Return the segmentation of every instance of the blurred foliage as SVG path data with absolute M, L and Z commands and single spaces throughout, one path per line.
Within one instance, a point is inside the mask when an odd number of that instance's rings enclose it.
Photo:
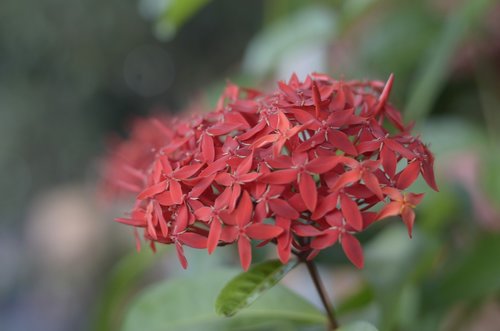
M 125 320 L 123 330 L 128 331 L 142 330 L 161 331 L 167 331 L 228 330 L 297 330 L 302 325 L 320 325 L 325 323 L 325 318 L 323 314 L 308 302 L 284 287 L 278 285 L 260 297 L 255 303 L 232 318 L 228 319 L 217 315 L 214 309 L 214 303 L 217 295 L 227 281 L 236 274 L 239 270 L 219 269 L 194 276 L 172 279 L 152 286 L 144 291 L 132 304 Z
M 340 331 L 377 331 L 377 329 L 372 325 L 365 322 L 355 322 L 344 326 L 343 326 L 337 330 Z
M 424 60 L 421 65 L 420 74 L 415 78 L 412 91 L 407 104 L 406 111 L 407 116 L 411 119 L 421 118 L 429 112 L 443 85 L 444 85 L 446 76 L 449 71 L 448 65 L 451 61 L 452 56 L 454 55 L 461 40 L 470 33 L 470 30 L 481 21 L 481 19 L 487 11 L 496 1 L 490 0 L 470 0 L 464 2 L 445 22 L 439 37 L 431 45 L 431 51 L 425 54 Z
M 0 194 L 1 223 L 11 222 L 23 215 L 26 201 L 33 196 L 33 191 L 82 176 L 88 167 L 88 161 L 95 153 L 103 132 L 112 128 L 117 114 L 130 107 L 139 107 L 138 103 L 118 79 L 121 71 L 120 64 L 113 60 L 122 57 L 136 43 L 147 40 L 148 27 L 142 23 L 134 8 L 117 1 L 91 1 L 71 3 L 53 0 L 37 1 L 0 1 L 0 170 L 10 176 L 2 176 L 2 186 L 17 188 Z M 115 38 L 117 27 L 126 27 L 128 38 Z M 92 23 L 87 23 L 92 16 Z
M 255 77 L 266 77 L 275 69 L 279 71 L 283 64 L 290 64 L 295 57 L 304 57 L 306 61 L 310 61 L 307 57 L 314 59 L 313 53 L 309 50 L 324 46 L 335 34 L 336 24 L 336 20 L 333 12 L 319 7 L 310 7 L 293 13 L 269 24 L 265 29 L 255 36 L 248 46 L 243 63 L 243 71 Z M 294 67 L 294 71 L 301 71 L 300 61 L 296 62 Z M 288 78 L 289 73 L 286 73 L 283 78 Z M 298 72 L 305 75 L 308 72 Z
M 203 9 L 199 20 L 188 20 L 187 15 L 196 13 L 179 7 L 192 1 L 177 1 L 168 17 L 183 25 L 174 39 L 166 44 L 155 38 L 150 23 L 141 17 L 136 1 L 79 1 L 43 0 L 37 1 L 7 0 L 0 2 L 0 171 L 9 176 L 2 176 L 2 187 L 14 188 L 0 193 L 0 225 L 19 227 L 26 211 L 26 203 L 38 193 L 62 183 L 95 177 L 96 169 L 94 159 L 105 147 L 106 137 L 113 131 L 123 131 L 132 117 L 160 108 L 164 111 L 175 111 L 197 101 L 194 94 L 205 91 L 210 82 L 225 79 L 241 57 L 248 40 L 259 27 L 261 16 L 261 1 L 240 4 L 230 0 L 219 0 Z M 163 83 L 165 88 L 148 93 L 143 89 L 152 88 L 158 82 Z M 170 65 L 166 70 L 157 70 L 164 64 Z M 229 31 L 226 26 L 239 26 Z
M 423 118 L 434 112 L 441 115 L 419 123 L 418 129 L 430 143 L 439 161 L 473 151 L 479 159 L 491 160 L 480 167 L 489 171 L 481 175 L 484 186 L 465 180 L 459 169 L 455 174 L 461 180 L 454 182 L 452 177 L 440 179 L 441 193 L 432 193 L 417 183 L 416 189 L 422 189 L 429 195 L 419 211 L 418 220 L 422 229 L 409 241 L 403 226 L 378 225 L 364 237 L 366 256 L 365 281 L 359 291 L 341 303 L 339 311 L 344 320 L 358 319 L 371 321 L 383 330 L 436 330 L 443 327 L 443 322 L 451 309 L 462 301 L 478 303 L 478 299 L 496 295 L 499 291 L 497 281 L 500 273 L 493 260 L 500 251 L 498 236 L 481 229 L 481 222 L 471 220 L 480 216 L 473 205 L 474 191 L 486 186 L 491 196 L 498 197 L 498 167 L 485 165 L 494 164 L 489 138 L 497 139 L 498 122 L 487 122 L 500 104 L 493 96 L 498 89 L 498 82 L 494 79 L 486 80 L 455 55 L 481 44 L 481 38 L 492 38 L 484 19 L 496 2 L 487 0 L 455 2 L 451 4 L 407 1 L 318 1 L 308 4 L 291 1 L 269 1 L 264 9 L 265 26 L 248 45 L 241 69 L 255 80 L 266 80 L 272 77 L 285 78 L 293 72 L 304 73 L 314 70 L 336 72 L 353 77 L 386 78 L 391 71 L 396 74 L 397 83 L 392 95 L 396 104 L 406 104 L 405 112 L 409 119 Z M 343 264 L 345 260 L 334 247 L 328 256 L 320 256 L 323 263 Z M 476 52 L 477 58 L 464 60 L 482 65 L 481 72 L 485 72 L 481 52 Z M 478 90 L 478 84 L 487 84 L 489 89 Z M 482 132 L 482 127 L 489 127 L 489 135 Z M 470 318 L 472 314 L 464 313 L 463 318 Z M 477 305 L 467 305 L 473 311 Z M 458 325 L 468 325 L 466 319 Z M 457 71 L 462 75 L 458 80 Z
M 479 235 L 480 239 L 474 242 L 473 246 L 454 255 L 443 269 L 440 274 L 433 278 L 429 283 L 425 293 L 427 299 L 423 308 L 427 311 L 431 311 L 458 301 L 476 300 L 493 293 L 497 293 L 500 289 L 500 264 L 497 263 L 497 256 L 492 254 L 492 252 L 500 252 L 500 235 L 483 233 Z M 438 291 L 439 296 L 432 295 Z
M 418 182 L 414 188 L 427 194 L 418 211 L 415 236 L 409 240 L 402 225 L 376 224 L 372 231 L 361 237 L 366 251 L 366 266 L 359 289 L 336 305 L 345 330 L 372 330 L 368 324 L 347 324 L 355 320 L 365 320 L 385 331 L 469 330 L 474 323 L 475 312 L 492 298 L 498 300 L 500 272 L 494 258 L 500 254 L 500 156 L 500 81 L 500 33 L 498 0 L 442 0 L 438 1 L 384 0 L 318 0 L 314 1 L 278 0 L 240 2 L 229 0 L 139 0 L 135 2 L 89 0 L 81 2 L 8 0 L 0 2 L 0 168 L 4 190 L 0 194 L 0 222 L 16 231 L 23 227 L 22 216 L 32 196 L 44 189 L 68 181 L 83 181 L 96 152 L 103 149 L 106 131 L 119 131 L 132 115 L 143 114 L 158 107 L 176 110 L 203 98 L 192 96 L 201 91 L 213 102 L 227 79 L 264 88 L 294 72 L 324 71 L 341 77 L 385 80 L 392 71 L 397 79 L 390 100 L 402 109 L 408 119 L 419 119 L 417 128 L 436 155 L 439 193 L 431 192 Z M 242 320 L 224 320 L 216 316 L 212 306 L 219 288 L 235 273 L 209 270 L 222 268 L 219 260 L 201 255 L 191 261 L 188 278 L 168 280 L 137 296 L 125 321 L 125 330 L 150 329 L 186 315 L 186 308 L 195 305 L 220 327 L 242 326 Z M 96 329 L 111 329 L 120 324 L 123 305 L 141 286 L 141 279 L 152 261 L 140 255 L 122 261 L 106 283 L 95 325 Z M 277 287 L 240 314 L 259 317 L 247 329 L 296 330 L 290 312 L 302 309 L 312 312 L 301 322 L 322 323 L 317 310 L 285 288 Z M 165 87 L 149 96 L 142 90 L 158 78 L 156 60 L 170 64 Z M 345 267 L 345 259 L 336 246 L 318 260 L 327 268 Z M 263 306 L 267 314 L 271 300 L 286 319 L 263 319 Z M 220 259 L 232 260 L 230 253 Z M 317 330 L 314 325 L 303 330 Z
M 144 275 L 163 254 L 155 254 L 150 250 L 145 250 L 140 254 L 133 252 L 120 260 L 113 269 L 104 285 L 103 290 L 98 301 L 99 305 L 95 309 L 95 316 L 90 330 L 97 331 L 118 330 L 122 322 L 127 300 L 141 282 Z
M 173 0 L 158 1 L 163 2 L 165 8 L 158 13 L 159 15 L 155 23 L 155 33 L 158 38 L 167 40 L 173 37 L 178 29 L 182 27 L 183 24 L 198 11 L 202 9 L 211 0 L 189 0 L 185 1 Z M 144 1 L 145 2 L 153 2 L 150 0 Z

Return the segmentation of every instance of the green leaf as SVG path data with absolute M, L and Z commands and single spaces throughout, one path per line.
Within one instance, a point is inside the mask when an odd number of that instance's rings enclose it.
M 425 10 L 426 5 L 419 1 L 401 1 L 388 5 L 388 1 L 375 1 L 366 15 L 380 15 L 380 24 L 371 24 L 369 29 L 363 35 L 359 45 L 353 55 L 355 56 L 353 69 L 350 75 L 359 76 L 387 77 L 392 71 L 395 75 L 396 83 L 390 99 L 397 104 L 401 102 L 400 98 L 408 87 L 407 82 L 429 45 L 435 38 L 435 32 L 439 31 L 431 18 Z M 363 21 L 363 15 L 350 25 L 359 24 Z M 413 37 L 411 44 L 406 42 L 409 34 Z M 406 47 L 396 48 L 392 46 L 403 43 Z M 371 19 L 369 16 L 364 19 Z
M 409 239 L 405 227 L 401 224 L 392 224 L 381 232 L 365 246 L 365 266 L 364 273 L 369 284 L 373 287 L 375 300 L 382 310 L 378 326 L 383 330 L 393 330 L 395 325 L 399 323 L 404 313 L 403 304 L 405 288 L 420 279 L 429 269 L 436 254 L 436 241 L 415 229 L 413 239 Z
M 174 0 L 168 8 L 165 14 L 167 19 L 171 22 L 178 27 L 184 23 L 197 12 L 202 8 L 209 3 L 209 0 Z
M 497 1 L 491 0 L 468 0 L 456 11 L 450 16 L 443 29 L 441 35 L 438 36 L 434 46 L 430 48 L 431 52 L 424 59 L 419 74 L 418 74 L 407 105 L 405 115 L 412 119 L 423 117 L 430 111 L 447 77 L 449 70 L 450 59 L 456 54 L 456 50 L 460 43 L 468 34 L 480 20 L 484 13 Z
M 356 322 L 343 326 L 336 330 L 338 331 L 377 331 L 377 328 L 376 328 L 372 325 L 366 322 Z
M 335 310 L 338 315 L 342 315 L 351 312 L 364 308 L 372 302 L 374 298 L 374 292 L 372 288 L 367 284 L 363 284 L 363 286 L 353 295 L 349 297 L 340 303 Z
M 496 235 L 487 234 L 478 237 L 474 245 L 468 253 L 458 254 L 458 261 L 454 261 L 453 265 L 446 267 L 447 272 L 435 283 L 427 289 L 426 293 L 429 300 L 427 308 L 432 309 L 436 307 L 445 307 L 458 301 L 480 299 L 500 292 L 500 263 L 498 263 L 498 257 L 500 254 L 500 237 L 497 233 Z
M 283 330 L 298 331 L 300 326 L 326 325 L 326 319 L 322 312 L 301 297 L 284 287 L 279 285 L 274 287 L 262 296 L 251 306 L 232 318 L 219 317 L 214 311 L 213 304 L 217 295 L 226 282 L 237 274 L 235 270 L 220 269 L 216 271 L 201 273 L 195 276 L 172 279 L 154 285 L 148 288 L 134 300 L 125 319 L 123 331 L 186 331 L 263 330 Z
M 327 45 L 329 40 L 336 34 L 336 18 L 335 13 L 322 6 L 308 6 L 291 14 L 281 18 L 259 32 L 249 43 L 244 57 L 242 66 L 244 72 L 259 77 L 265 76 L 277 70 L 287 61 L 294 63 L 295 57 L 299 57 L 303 52 L 304 48 L 311 49 L 317 49 Z M 323 68 L 317 68 L 319 71 Z
M 292 269 L 299 263 L 295 259 L 287 264 L 283 264 L 278 260 L 271 260 L 253 266 L 246 272 L 240 274 L 229 282 L 221 291 L 216 301 L 215 307 L 218 314 L 229 316 L 236 314 L 237 312 L 253 303 L 261 294 L 276 284 Z
M 166 40 L 172 37 L 178 29 L 200 10 L 206 6 L 211 0 L 171 0 L 166 10 L 162 14 L 160 18 L 156 23 L 155 30 L 157 37 L 163 40 Z
M 157 257 L 162 255 L 162 253 L 155 254 L 150 250 L 145 250 L 140 253 L 134 252 L 126 256 L 119 261 L 113 269 L 105 284 L 102 294 L 95 311 L 91 330 L 98 331 L 117 330 L 122 319 L 124 311 L 124 305 L 131 292 L 133 292 L 137 284 L 156 259 Z

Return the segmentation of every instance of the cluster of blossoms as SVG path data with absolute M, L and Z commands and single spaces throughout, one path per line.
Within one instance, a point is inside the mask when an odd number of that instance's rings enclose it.
M 183 268 L 187 266 L 182 246 L 206 249 L 212 254 L 218 245 L 237 244 L 242 267 L 246 270 L 251 262 L 251 240 L 260 241 L 259 247 L 274 242 L 280 260 L 285 264 L 293 253 L 312 258 L 322 250 L 339 242 L 348 258 L 359 268 L 364 264 L 361 246 L 355 235 L 377 220 L 400 215 L 411 236 L 415 215 L 413 209 L 422 199 L 422 194 L 404 192 L 420 174 L 433 189 L 437 190 L 433 170 L 433 156 L 426 146 L 409 132 L 412 127 L 404 125 L 400 113 L 387 101 L 393 80 L 391 76 L 387 83 L 376 81 L 338 81 L 321 74 L 312 74 L 301 82 L 294 74 L 288 83 L 279 81 L 277 90 L 269 94 L 229 84 L 212 112 L 168 119 L 153 119 L 139 122 L 130 139 L 117 146 L 117 152 L 106 162 L 109 176 L 115 185 L 137 193 L 136 202 L 128 217 L 116 221 L 144 230 L 144 238 L 153 243 L 174 244 Z M 392 134 L 384 125 L 391 127 Z

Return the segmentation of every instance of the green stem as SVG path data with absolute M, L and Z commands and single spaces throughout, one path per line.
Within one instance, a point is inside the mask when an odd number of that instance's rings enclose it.
M 329 330 L 336 330 L 339 326 L 339 325 L 336 319 L 335 314 L 333 307 L 328 298 L 324 286 L 322 282 L 317 268 L 313 261 L 304 260 L 305 263 L 319 295 L 323 305 L 326 311 L 329 324 Z

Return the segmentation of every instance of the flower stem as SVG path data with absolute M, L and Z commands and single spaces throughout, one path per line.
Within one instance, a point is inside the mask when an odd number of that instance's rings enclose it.
M 317 268 L 313 261 L 307 261 L 306 259 L 305 263 L 319 295 L 321 299 L 323 305 L 326 311 L 329 323 L 329 330 L 336 330 L 339 326 L 339 325 L 336 319 L 333 307 L 328 298 L 324 286 L 322 282 Z

